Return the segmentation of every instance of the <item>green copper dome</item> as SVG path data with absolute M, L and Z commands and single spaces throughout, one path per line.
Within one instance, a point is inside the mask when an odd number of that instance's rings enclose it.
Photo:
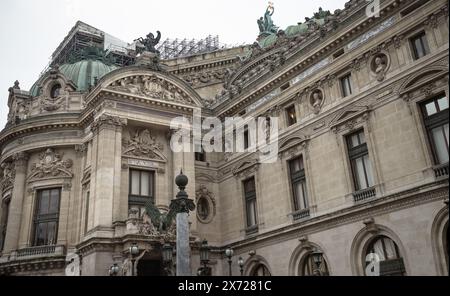
M 71 64 L 66 64 L 62 65 L 59 69 L 62 74 L 68 79 L 72 81 L 77 87 L 77 91 L 85 91 L 89 89 L 89 87 L 95 85 L 95 81 L 100 79 L 107 74 L 118 68 L 117 66 L 104 64 L 102 61 L 94 60 L 88 59 L 90 60 L 84 60 Z
M 111 60 L 105 58 L 101 50 L 93 49 L 90 48 L 75 54 L 70 58 L 68 62 L 60 66 L 59 65 L 59 70 L 66 78 L 74 83 L 77 87 L 76 91 L 82 92 L 88 90 L 90 86 L 95 85 L 95 81 L 101 79 L 102 77 L 118 68 L 118 66 L 114 65 Z M 43 79 L 47 76 L 43 75 L 32 87 L 29 93 L 33 96 L 39 95 L 39 87 Z

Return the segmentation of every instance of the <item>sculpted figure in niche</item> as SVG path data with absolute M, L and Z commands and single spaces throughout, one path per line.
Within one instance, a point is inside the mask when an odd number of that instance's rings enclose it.
M 319 90 L 317 90 L 313 92 L 311 96 L 311 104 L 316 114 L 319 113 L 320 110 L 322 105 L 323 99 L 323 95 L 321 91 Z
M 380 54 L 376 56 L 375 56 L 372 61 L 371 69 L 376 76 L 377 80 L 381 82 L 385 79 L 386 72 L 388 67 L 388 59 L 386 55 L 384 54 Z

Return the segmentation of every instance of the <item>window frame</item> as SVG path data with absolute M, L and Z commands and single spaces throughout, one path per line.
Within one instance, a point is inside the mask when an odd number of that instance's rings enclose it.
M 258 226 L 258 214 L 257 203 L 256 180 L 254 176 L 253 176 L 242 181 L 243 190 L 244 194 L 245 210 L 245 217 L 246 229 L 250 229 L 257 228 Z M 251 225 L 250 224 L 249 206 L 251 206 L 250 202 L 254 203 L 254 216 L 255 224 Z M 245 185 L 249 182 L 253 182 L 254 191 L 248 191 L 246 190 L 247 186 Z
M 129 168 L 129 183 L 128 202 L 129 210 L 131 206 L 145 206 L 149 198 L 155 204 L 155 192 L 156 172 L 153 170 L 148 170 L 136 168 Z M 148 196 L 141 195 L 142 185 L 142 175 L 143 171 L 149 173 L 149 186 L 152 186 L 149 190 L 150 195 Z M 139 195 L 132 194 L 133 180 L 133 172 L 139 172 Z
M 339 80 L 340 82 L 340 86 L 342 95 L 344 98 L 353 95 L 353 88 L 352 79 L 352 75 L 350 72 L 341 76 Z M 347 95 L 344 85 L 344 81 L 346 81 L 348 80 L 349 93 Z
M 0 223 L 0 254 L 4 249 L 8 224 L 9 215 L 11 199 L 10 196 L 8 196 L 2 200 L 1 207 L 0 209 L 2 212 Z
M 287 161 L 289 172 L 289 182 L 290 180 L 292 199 L 294 212 L 296 212 L 308 209 L 310 208 L 309 202 L 308 187 L 307 183 L 305 163 L 303 157 L 303 155 L 299 155 Z M 298 182 L 303 184 L 302 188 L 303 192 L 303 203 L 305 204 L 305 208 L 300 208 L 299 202 L 299 198 L 295 192 L 295 186 Z M 299 171 L 293 172 L 292 166 L 295 161 L 299 161 L 302 168 Z
M 345 141 L 347 149 L 347 153 L 349 160 L 350 164 L 350 168 L 352 177 L 354 190 L 357 192 L 375 187 L 375 178 L 374 171 L 371 172 L 372 176 L 372 180 L 374 184 L 370 184 L 368 174 L 368 169 L 364 160 L 364 157 L 367 156 L 371 162 L 367 140 L 364 128 L 361 128 L 345 136 Z M 359 181 L 357 175 L 358 170 L 356 166 L 356 160 L 363 159 L 362 164 L 363 162 L 364 175 L 365 181 L 367 185 L 372 185 L 363 189 Z M 350 142 L 353 136 L 358 135 L 358 146 L 352 147 Z M 365 139 L 364 143 L 361 143 L 360 135 L 363 134 Z M 372 161 L 371 164 L 372 171 L 374 169 Z
M 442 165 L 446 163 L 441 164 L 437 153 L 436 144 L 432 132 L 436 128 L 440 127 L 444 128 L 445 124 L 449 124 L 449 108 L 442 110 L 441 111 L 438 102 L 440 99 L 445 98 L 450 102 L 450 100 L 444 91 L 434 96 L 423 101 L 419 102 L 419 107 L 425 130 L 425 135 L 429 145 L 431 149 L 432 159 L 434 165 Z M 437 112 L 435 114 L 429 115 L 426 106 L 430 104 L 430 103 L 434 101 Z M 446 139 L 447 153 L 449 150 L 449 139 Z
M 429 44 L 426 32 L 422 31 L 415 34 L 409 38 L 409 42 L 411 47 L 413 60 L 418 60 L 430 54 L 431 53 Z M 419 56 L 418 51 L 416 45 L 416 40 L 417 40 L 420 39 L 420 44 L 422 47 L 424 54 L 423 56 Z
M 290 105 L 285 108 L 285 112 L 287 120 L 286 123 L 287 123 L 287 127 L 290 127 L 298 123 L 297 114 L 296 107 L 295 109 L 295 104 L 291 104 L 293 105 Z M 294 118 L 293 119 L 290 115 L 290 112 L 292 109 L 294 116 Z
M 52 246 L 57 244 L 61 209 L 62 189 L 61 187 L 53 187 L 51 188 L 41 188 L 36 191 L 36 196 L 34 213 L 33 220 L 33 228 L 31 245 L 34 247 L 43 246 Z M 41 200 L 43 192 L 48 191 L 49 193 L 49 198 L 51 197 L 51 193 L 54 189 L 58 191 L 58 211 L 54 213 L 43 214 L 39 214 Z M 38 244 L 37 240 L 38 238 L 37 233 L 38 229 L 38 225 L 46 223 L 56 222 L 54 242 L 52 245 L 46 244 L 42 245 Z M 46 239 L 48 242 L 48 235 Z M 50 199 L 49 204 L 50 206 Z

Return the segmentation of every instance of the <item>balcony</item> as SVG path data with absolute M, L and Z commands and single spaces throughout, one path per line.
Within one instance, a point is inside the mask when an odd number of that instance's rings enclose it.
M 355 202 L 360 202 L 376 197 L 376 191 L 375 187 L 371 187 L 363 190 L 358 191 L 352 194 Z
M 448 178 L 449 176 L 449 163 L 445 163 L 447 164 L 440 165 L 433 167 L 434 173 L 435 173 L 435 177 L 439 179 L 444 178 Z
M 66 247 L 62 246 L 52 245 L 54 246 L 45 246 L 31 247 L 22 249 L 12 252 L 11 256 L 10 257 L 10 261 L 15 260 L 27 260 L 37 258 L 49 257 L 53 257 L 64 256 L 65 254 L 65 248 Z
M 311 217 L 310 216 L 310 209 L 308 208 L 306 209 L 305 209 L 292 213 L 293 219 L 295 221 L 296 221 Z

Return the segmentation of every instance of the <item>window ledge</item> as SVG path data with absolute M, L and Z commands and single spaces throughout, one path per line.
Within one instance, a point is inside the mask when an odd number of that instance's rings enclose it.
M 436 179 L 445 179 L 449 177 L 449 163 L 445 163 L 447 164 L 438 165 L 433 167 L 433 169 Z
M 253 235 L 258 233 L 259 229 L 259 227 L 257 226 L 253 226 L 245 229 L 245 234 L 248 235 Z
M 30 247 L 22 249 L 17 250 L 12 252 L 9 259 L 10 261 L 21 260 L 27 260 L 37 258 L 50 257 L 54 257 L 65 256 L 65 247 L 61 245 L 55 245 L 51 246 L 46 246 Z
M 376 191 L 375 187 L 371 187 L 363 190 L 358 191 L 353 193 L 353 196 L 354 202 L 362 202 L 376 197 Z
M 305 209 L 289 214 L 292 215 L 294 221 L 297 221 L 306 219 L 310 218 L 310 214 L 311 214 L 310 208 Z

